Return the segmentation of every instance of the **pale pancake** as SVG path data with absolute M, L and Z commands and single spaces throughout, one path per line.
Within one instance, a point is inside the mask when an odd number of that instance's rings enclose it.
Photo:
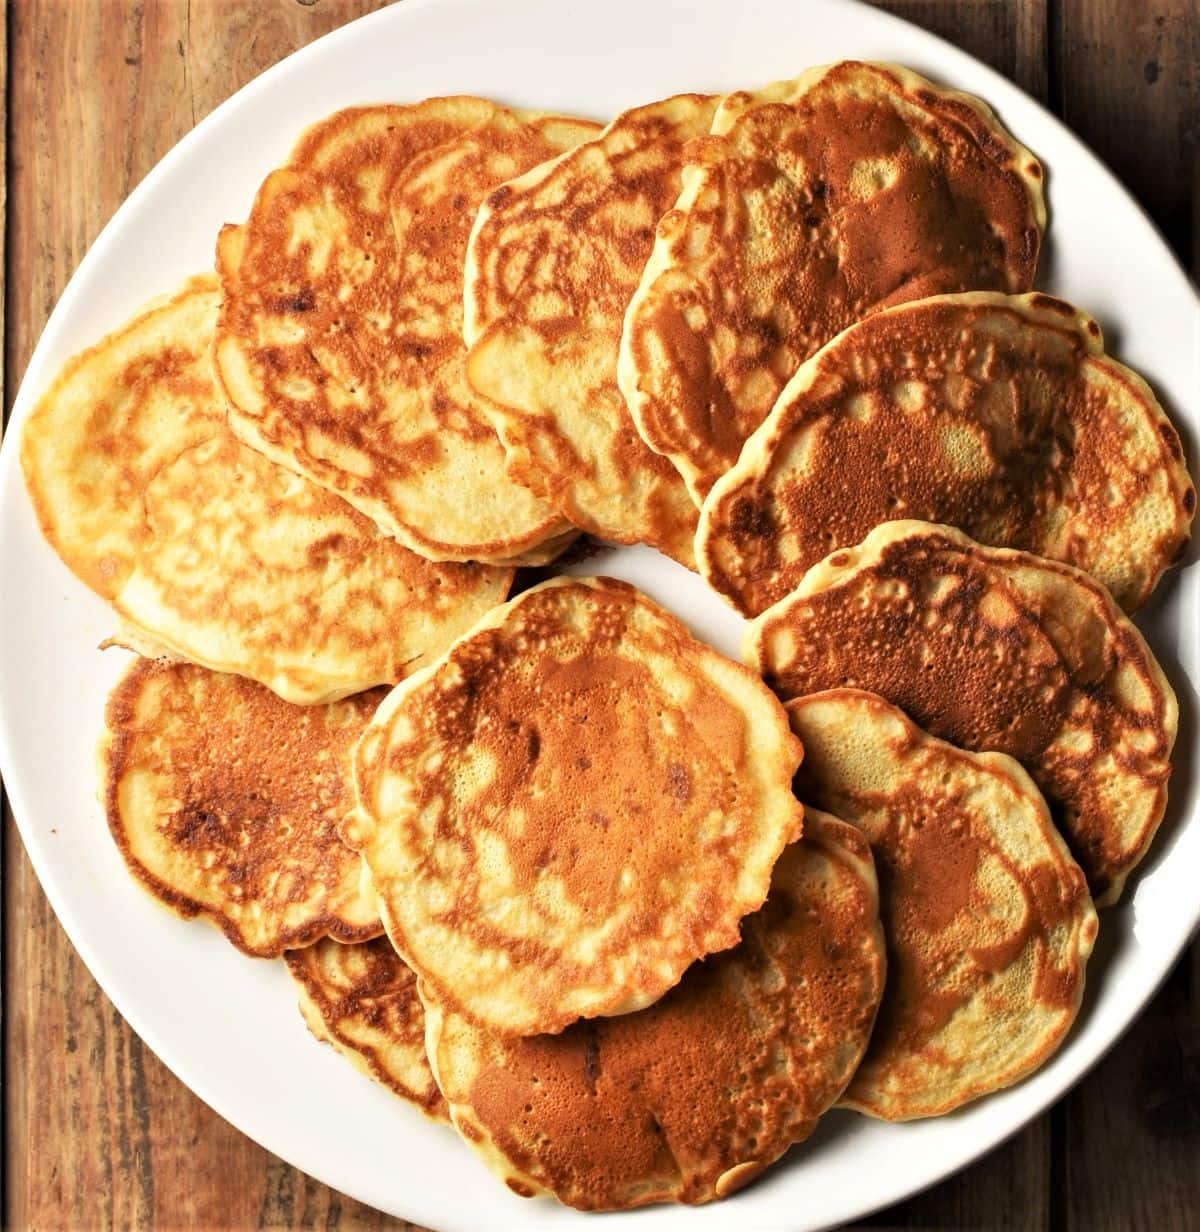
M 870 842 L 879 878 L 882 923 L 888 942 L 888 980 L 870 1046 L 842 1102 L 872 1116 L 893 1120 L 939 1115 L 1022 1078 L 1042 1064 L 1061 1044 L 1078 1011 L 1098 924 L 1082 871 L 1071 858 L 1036 787 L 1016 761 L 998 753 L 968 753 L 925 734 L 897 709 L 870 692 L 837 688 L 789 702 L 790 722 L 805 744 L 806 758 L 796 783 L 799 794 L 856 824 Z
M 626 1013 L 649 1005 L 669 989 L 696 958 L 737 944 L 740 918 L 761 906 L 778 853 L 800 830 L 802 815 L 790 785 L 802 752 L 777 701 L 756 676 L 692 638 L 682 624 L 623 582 L 562 576 L 535 587 L 495 611 L 430 667 L 390 694 L 360 743 L 355 762 L 357 810 L 347 821 L 344 836 L 364 854 L 392 943 L 440 1003 L 502 1033 L 557 1032 L 580 1017 Z
M 425 1053 L 425 1012 L 417 994 L 415 976 L 397 956 L 386 936 L 357 944 L 344 944 L 327 938 L 305 948 L 289 951 L 284 958 L 298 987 L 300 1009 L 312 1033 L 344 1055 L 360 1070 L 436 1120 L 448 1120 L 448 1110 L 435 1082 Z
M 113 836 L 133 876 L 157 898 L 182 917 L 202 916 L 220 927 L 235 946 L 253 956 L 270 957 L 329 935 L 348 942 L 368 939 L 382 932 L 377 909 L 357 856 L 339 838 L 338 825 L 352 802 L 352 749 L 383 695 L 379 689 L 325 706 L 295 707 L 253 681 L 191 665 L 136 659 L 109 698 L 99 756 L 102 778 L 101 798 Z
M 653 1006 L 635 1014 L 573 1025 L 559 1035 L 518 1039 L 487 1032 L 431 1003 L 428 1012 L 428 1051 L 457 1127 L 510 1189 L 527 1197 L 544 1192 L 583 1210 L 625 1208 L 665 1201 L 700 1203 L 725 1196 L 746 1184 L 814 1129 L 818 1119 L 842 1092 L 863 1055 L 884 987 L 884 942 L 878 919 L 878 892 L 869 849 L 854 827 L 808 809 L 803 840 L 786 848 L 775 866 L 769 897 L 760 911 L 746 919 L 737 948 L 689 968 L 680 984 Z
M 1103 588 L 1079 570 L 1027 554 L 979 546 L 958 531 L 921 522 L 895 521 L 878 526 L 858 547 L 840 550 L 810 569 L 795 592 L 760 616 L 746 633 L 745 659 L 784 700 L 844 684 L 880 694 L 934 735 L 971 750 L 1005 752 L 1020 761 L 1046 796 L 1059 827 L 1083 869 L 1098 905 L 1115 901 L 1129 872 L 1145 853 L 1164 814 L 1178 711 L 1175 695 L 1144 639 Z
M 881 521 L 913 517 L 957 526 L 982 543 L 1026 550 L 1082 568 L 1107 587 L 1126 611 L 1137 609 L 1185 545 L 1197 501 L 1178 435 L 1142 378 L 1104 354 L 1100 328 L 1094 320 L 1063 301 L 1039 294 L 1017 297 L 980 293 L 929 299 L 876 314 L 837 337 L 798 371 L 731 471 L 715 485 L 702 511 L 696 554 L 708 581 L 744 613 L 757 614 L 792 591 L 808 568 L 836 548 L 854 545 Z
M 494 191 L 484 202 L 472 233 L 465 274 L 465 338 L 470 347 L 467 372 L 471 383 L 493 403 L 493 421 L 506 447 L 514 473 L 546 496 L 569 521 L 602 538 L 624 543 L 645 542 L 693 568 L 694 507 L 673 465 L 648 448 L 638 434 L 617 385 L 617 357 L 624 313 L 652 246 L 655 224 L 678 195 L 686 143 L 708 130 L 717 99 L 687 93 L 622 113 L 597 137 Z
M 1041 167 L 1028 151 L 1011 139 L 980 100 L 940 88 L 897 66 L 841 62 L 756 91 L 728 94 L 714 118 L 711 139 L 695 148 L 676 207 L 659 224 L 657 241 L 628 310 L 619 365 L 619 382 L 645 441 L 676 464 L 699 505 L 715 480 L 736 462 L 743 443 L 765 418 L 791 373 L 826 341 L 877 308 L 938 293 L 976 289 L 1023 291 L 1032 285 L 1045 216 Z
M 255 678 L 294 703 L 319 703 L 399 679 L 441 650 L 507 594 L 513 571 L 479 565 L 433 564 L 391 540 L 343 501 L 268 461 L 230 435 L 208 359 L 219 302 L 215 279 L 200 277 L 68 362 L 27 420 L 20 445 L 25 479 L 44 534 L 70 569 L 117 610 L 126 625 L 119 642 Z
M 357 108 L 336 113 L 307 132 L 284 167 L 267 176 L 245 225 L 222 229 L 217 254 L 224 295 L 215 355 L 234 433 L 275 461 L 336 492 L 413 550 L 438 560 L 546 560 L 554 549 L 538 550 L 570 529 L 546 503 L 505 475 L 503 448 L 464 380 L 460 272 L 476 203 L 497 176 L 513 175 L 564 150 L 596 129 L 585 122 L 508 111 L 482 99 L 457 97 L 404 106 Z M 469 137 L 471 169 L 463 183 L 428 167 L 416 198 L 393 209 L 396 182 L 445 142 Z

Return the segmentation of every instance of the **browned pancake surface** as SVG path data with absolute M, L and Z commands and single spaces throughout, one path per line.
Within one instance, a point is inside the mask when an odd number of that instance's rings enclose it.
M 101 760 L 104 775 L 102 797 L 112 833 L 132 873 L 150 892 L 183 917 L 203 916 L 220 926 L 232 943 L 250 955 L 270 957 L 329 935 L 349 942 L 371 938 L 382 930 L 372 897 L 363 891 L 360 860 L 338 837 L 338 824 L 353 802 L 350 758 L 354 745 L 384 694 L 378 689 L 322 706 L 294 706 L 252 681 L 186 664 L 170 664 L 144 659 L 135 662 L 109 698 Z
M 752 1180 L 792 1144 L 806 1138 L 849 1080 L 866 1044 L 883 986 L 884 964 L 875 879 L 866 843 L 853 827 L 809 810 L 803 840 L 787 847 L 777 863 L 766 905 L 745 921 L 738 948 L 691 967 L 679 985 L 655 1005 L 638 1013 L 574 1026 L 557 1036 L 505 1040 L 431 1008 L 429 1046 L 457 1126 L 516 1193 L 551 1192 L 563 1202 L 585 1209 L 621 1208 L 671 1200 L 694 1204 L 725 1196 Z
M 1164 813 L 1177 718 L 1175 696 L 1143 638 L 1099 585 L 1075 569 L 1025 554 L 981 547 L 952 529 L 897 521 L 876 529 L 861 546 L 841 551 L 810 571 L 800 589 L 759 618 L 747 636 L 747 659 L 784 700 L 842 685 L 867 689 L 890 700 L 931 733 L 969 750 L 1006 752 L 1024 765 L 1052 805 L 1056 821 L 1086 873 L 1093 895 L 1101 902 L 1114 902 L 1129 871 L 1144 853 Z
M 1038 163 L 1006 135 L 986 107 L 968 96 L 938 89 L 915 74 L 893 66 L 842 62 L 755 93 L 737 92 L 723 100 L 709 140 L 688 170 L 679 206 L 660 223 L 658 243 L 626 321 L 621 383 L 646 440 L 677 463 L 698 503 L 739 454 L 798 365 L 847 326 L 884 306 L 944 292 L 984 289 L 1019 292 L 1032 286 L 1043 218 Z
M 691 568 L 696 512 L 675 466 L 642 442 L 617 384 L 617 358 L 624 314 L 652 247 L 656 222 L 678 196 L 686 143 L 707 132 L 717 99 L 687 93 L 625 111 L 600 134 L 555 161 L 495 190 L 485 201 L 471 239 L 466 272 L 466 335 L 470 348 L 468 371 L 471 382 L 494 403 L 493 418 L 516 474 L 543 494 L 574 524 L 607 540 L 650 543 Z
M 1197 501 L 1178 435 L 1142 378 L 1104 354 L 1098 323 L 1072 306 L 1052 297 L 972 294 L 934 298 L 876 314 L 838 337 L 800 369 L 733 469 L 714 487 L 702 513 L 696 552 L 706 578 L 744 612 L 755 615 L 792 591 L 808 568 L 836 548 L 853 546 L 882 521 L 912 517 L 957 526 L 981 543 L 1030 551 L 1080 567 L 1103 583 L 1127 611 L 1139 606 L 1184 547 Z
M 939 1115 L 1018 1080 L 1039 1067 L 1061 1044 L 1078 1011 L 1098 924 L 1082 871 L 1069 855 L 1033 782 L 1010 757 L 965 752 L 925 734 L 896 708 L 874 694 L 843 687 L 796 699 L 787 705 L 793 726 L 806 745 L 806 758 L 795 783 L 800 797 L 838 811 L 866 835 L 878 868 L 882 923 L 888 942 L 888 980 L 871 1044 L 842 1102 L 871 1115 L 892 1120 Z
M 322 703 L 404 677 L 506 596 L 513 570 L 476 564 L 431 562 L 390 538 L 343 500 L 268 460 L 233 437 L 211 375 L 211 351 L 221 296 L 214 277 L 192 279 L 65 364 L 23 425 L 20 456 L 30 496 L 46 539 L 74 573 L 111 603 L 122 620 L 119 643 L 257 679 L 293 703 Z
M 547 504 L 504 474 L 504 450 L 465 383 L 461 334 L 461 265 L 475 205 L 491 183 L 446 181 L 427 174 L 415 209 L 431 206 L 431 216 L 414 220 L 404 204 L 394 210 L 393 188 L 416 161 L 451 140 L 469 136 L 486 149 L 497 174 L 515 173 L 554 155 L 595 130 L 595 125 L 549 117 L 520 116 L 481 99 L 457 96 L 408 106 L 355 108 L 336 113 L 305 135 L 286 166 L 267 177 L 244 226 L 224 228 L 217 249 L 224 296 L 215 352 L 217 372 L 231 405 L 230 423 L 239 436 L 278 462 L 337 492 L 414 550 L 433 559 L 493 561 L 523 556 L 570 529 Z
M 399 952 L 440 1002 L 500 1031 L 522 1034 L 560 1030 L 577 1018 L 629 1012 L 650 1004 L 670 988 L 693 960 L 737 943 L 739 919 L 762 904 L 777 854 L 798 832 L 802 818 L 790 782 L 801 753 L 779 704 L 756 676 L 694 639 L 681 623 L 623 582 L 562 576 L 536 587 L 494 611 L 440 660 L 390 695 L 361 741 L 354 759 L 358 808 L 347 822 L 346 835 L 365 855 L 387 930 Z

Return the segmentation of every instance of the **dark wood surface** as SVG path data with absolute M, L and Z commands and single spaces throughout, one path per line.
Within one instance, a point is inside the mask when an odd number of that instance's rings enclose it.
M 4 1227 L 15 1229 L 290 1229 L 411 1229 L 312 1181 L 241 1136 L 191 1095 L 132 1033 L 84 969 L 46 903 L 6 812 L 4 851 Z M 282 56 L 379 4 L 366 0 L 10 0 L 0 39 L 7 177 L 4 278 L 6 408 L 53 304 L 100 227 L 162 154 L 220 101 Z M 1200 947 L 1194 946 L 1128 1035 L 1070 1096 L 992 1155 L 931 1191 L 862 1222 L 863 1229 L 1200 1229 Z M 880 5 L 955 42 L 1048 104 L 1110 165 L 1138 197 L 1194 274 L 1200 252 L 1200 4 L 1192 0 L 887 0 Z

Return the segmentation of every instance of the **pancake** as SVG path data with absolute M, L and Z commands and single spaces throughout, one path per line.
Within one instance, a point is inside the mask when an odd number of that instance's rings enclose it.
M 1139 607 L 1186 544 L 1197 501 L 1178 436 L 1143 378 L 1104 354 L 1099 324 L 1070 304 L 1041 294 L 1008 297 L 985 292 L 929 299 L 881 312 L 849 328 L 800 368 L 733 468 L 713 488 L 701 513 L 695 551 L 706 580 L 744 614 L 757 615 L 794 590 L 806 570 L 836 548 L 852 546 L 883 520 L 921 519 L 949 524 L 992 546 L 1019 548 L 1081 568 L 1107 587 L 1126 612 Z
M 477 565 L 432 564 L 389 539 L 343 501 L 275 465 L 231 437 L 211 376 L 209 354 L 220 299 L 214 278 L 201 276 L 68 362 L 27 420 L 21 440 L 21 465 L 43 533 L 71 571 L 114 606 L 126 625 L 117 641 L 152 654 L 164 654 L 257 679 L 294 703 L 322 703 L 383 683 L 394 683 L 448 644 L 507 594 L 513 571 Z
M 133 876 L 154 896 L 183 918 L 200 916 L 219 926 L 236 947 L 252 956 L 271 957 L 329 935 L 343 941 L 362 941 L 381 933 L 380 918 L 357 856 L 339 840 L 338 824 L 351 803 L 351 750 L 384 694 L 379 689 L 325 706 L 292 706 L 254 682 L 187 664 L 172 664 L 137 659 L 109 697 L 99 757 L 102 776 L 101 796 L 111 832 Z
M 981 289 L 1018 292 L 1032 287 L 1045 215 L 1041 167 L 977 98 L 941 89 L 902 67 L 849 61 L 810 70 L 797 79 L 725 97 L 714 119 L 711 139 L 699 146 L 685 171 L 677 206 L 659 224 L 657 240 L 626 318 L 619 368 L 619 382 L 644 440 L 676 464 L 699 505 L 716 479 L 737 461 L 743 443 L 765 418 L 792 372 L 828 340 L 878 308 L 939 293 Z
M 874 693 L 836 689 L 791 701 L 788 716 L 805 745 L 806 759 L 795 784 L 800 795 L 856 824 L 870 842 L 879 878 L 882 925 L 888 941 L 888 981 L 868 1051 L 841 1102 L 869 1115 L 893 1121 L 938 1115 L 1020 1080 L 1038 1067 L 1059 1047 L 1078 1011 L 1098 924 L 1082 871 L 1071 858 L 1036 787 L 1016 761 L 999 753 L 967 753 L 926 734 Z
M 695 958 L 736 945 L 740 918 L 762 905 L 779 851 L 798 835 L 803 817 L 790 786 L 801 752 L 779 704 L 757 677 L 692 638 L 682 624 L 623 582 L 562 576 L 536 586 L 493 612 L 435 663 L 390 694 L 361 740 L 355 759 L 356 807 L 342 833 L 365 857 L 392 943 L 441 1005 L 505 1034 L 556 1032 L 578 1019 L 643 1009 L 668 990 Z
M 981 547 L 956 530 L 918 522 L 884 522 L 856 548 L 840 550 L 808 571 L 797 590 L 758 618 L 746 633 L 745 659 L 784 700 L 844 684 L 880 694 L 932 734 L 969 750 L 1003 752 L 1019 760 L 1041 789 L 1099 904 L 1116 901 L 1129 871 L 1146 852 L 1165 809 L 1178 710 L 1174 693 L 1144 639 L 1101 586 L 1072 567 L 1019 552 Z
M 707 132 L 717 99 L 687 93 L 621 113 L 599 136 L 492 192 L 480 208 L 467 256 L 465 287 L 469 381 L 492 402 L 492 419 L 506 447 L 513 472 L 545 495 L 568 520 L 604 540 L 649 543 L 692 568 L 696 510 L 673 465 L 647 447 L 638 434 L 617 385 L 616 363 L 624 313 L 652 246 L 655 223 L 677 197 L 686 142 Z
M 551 157 L 596 130 L 586 122 L 509 111 L 483 100 L 458 96 L 409 106 L 355 108 L 336 113 L 307 132 L 284 167 L 267 176 L 245 225 L 222 229 L 216 254 L 224 295 L 215 353 L 216 370 L 230 405 L 230 423 L 237 436 L 282 465 L 337 493 L 414 551 L 433 559 L 542 562 L 557 549 L 536 550 L 570 529 L 545 502 L 504 474 L 504 450 L 465 382 L 461 333 L 462 262 L 476 202 L 495 182 Z M 444 162 L 433 156 L 440 145 L 466 139 L 463 155 Z M 408 198 L 392 196 L 399 179 L 417 177 Z
M 300 1009 L 312 1033 L 349 1059 L 354 1066 L 436 1120 L 448 1120 L 448 1112 L 430 1068 L 424 1045 L 425 1017 L 413 973 L 399 960 L 386 936 L 358 944 L 343 944 L 326 938 L 285 955 L 287 966 L 298 986 Z
M 705 577 L 745 614 L 758 614 L 793 590 L 809 567 L 836 548 L 853 546 L 881 521 L 914 517 L 957 526 L 983 544 L 1022 549 L 1076 566 L 1103 583 L 1127 612 L 1138 608 L 1185 545 L 1197 501 L 1177 434 L 1142 378 L 1104 354 L 1099 325 L 1067 303 L 1042 295 L 1012 297 L 984 293 L 936 298 L 880 312 L 836 338 L 799 370 L 732 470 L 715 485 L 703 509 L 696 551 Z
M 868 846 L 853 827 L 808 809 L 803 840 L 786 847 L 774 870 L 769 897 L 761 910 L 746 919 L 738 947 L 690 968 L 680 984 L 653 1006 L 638 1013 L 572 1025 L 560 1035 L 518 1039 L 490 1033 L 429 1004 L 427 1046 L 457 1128 L 512 1190 L 524 1196 L 547 1193 L 584 1210 L 623 1208 L 665 1201 L 700 1203 L 725 1196 L 751 1181 L 794 1143 L 806 1138 L 849 1081 L 864 1051 L 884 986 L 884 944 L 878 921 L 878 891 Z

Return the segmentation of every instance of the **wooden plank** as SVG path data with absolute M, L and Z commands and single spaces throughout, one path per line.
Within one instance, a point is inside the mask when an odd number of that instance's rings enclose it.
M 1195 0 L 1057 0 L 1058 28 L 1054 36 L 1062 62 L 1055 67 L 1059 85 L 1057 105 L 1066 123 L 1116 172 L 1157 222 L 1186 265 L 1195 263 L 1195 210 L 1200 199 L 1200 17 Z
M 891 12 L 953 43 L 1014 81 L 1023 89 L 1042 100 L 1046 95 L 1046 0 L 971 0 L 967 4 L 948 0 L 867 0 L 875 6 Z
M 1200 944 L 1193 944 L 1162 990 L 1112 1052 L 1064 1102 L 1059 1123 L 1063 1149 L 1058 1225 L 1079 1230 L 1121 1226 L 1180 1232 L 1195 1227 L 1200 1201 L 1200 1174 L 1195 1167 L 1200 1145 Z M 1057 54 L 1053 72 L 1057 108 L 1070 126 L 1105 160 L 1143 204 L 1194 276 L 1200 276 L 1200 15 L 1193 0 L 1061 0 L 1051 40 Z
M 319 1185 L 251 1143 L 190 1094 L 137 1039 L 87 974 L 48 907 L 13 828 L 7 825 L 4 930 L 6 988 L 5 1059 L 6 1165 L 5 1228 L 407 1228 Z M 20 138 L 13 151 L 11 186 L 14 206 L 7 268 L 12 299 L 6 354 L 9 399 L 51 308 L 99 228 L 162 154 L 225 96 L 285 54 L 379 4 L 378 0 L 325 0 L 309 7 L 290 0 L 263 0 L 253 5 L 160 0 L 146 5 L 29 0 L 11 13 L 11 121 Z

